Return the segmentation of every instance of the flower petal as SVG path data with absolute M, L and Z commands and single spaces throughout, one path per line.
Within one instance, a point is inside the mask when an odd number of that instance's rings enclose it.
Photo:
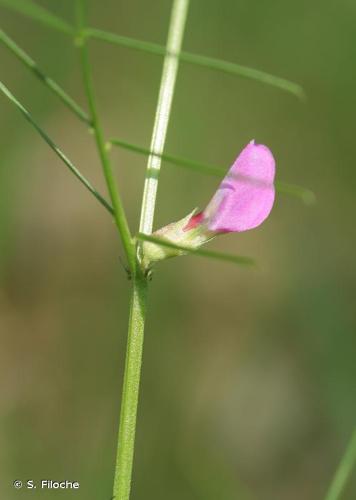
M 242 232 L 258 226 L 267 218 L 273 206 L 275 193 L 273 182 L 275 174 L 275 161 L 271 152 L 267 146 L 251 141 L 243 150 L 237 158 L 220 185 L 214 196 L 204 211 L 204 218 L 209 230 L 216 232 Z

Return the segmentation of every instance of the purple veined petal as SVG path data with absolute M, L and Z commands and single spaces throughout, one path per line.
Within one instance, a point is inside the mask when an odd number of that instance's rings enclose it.
M 251 141 L 242 151 L 225 177 L 203 213 L 203 221 L 211 232 L 242 232 L 259 226 L 268 216 L 274 203 L 275 191 L 273 183 L 275 174 L 275 161 L 271 152 L 267 146 Z

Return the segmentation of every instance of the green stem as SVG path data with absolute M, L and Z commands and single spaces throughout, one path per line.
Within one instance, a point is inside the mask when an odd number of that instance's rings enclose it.
M 147 298 L 147 277 L 141 274 L 141 270 L 137 269 L 133 279 L 133 284 L 126 358 L 121 407 L 117 455 L 114 479 L 113 496 L 114 500 L 129 500 L 130 494 L 135 441 L 136 423 L 144 333 L 144 326 Z M 162 153 L 164 145 L 174 91 L 178 64 L 178 57 L 167 54 L 164 63 L 160 90 L 152 138 L 152 150 Z M 158 180 L 151 177 L 151 168 L 159 172 L 161 159 L 151 155 L 148 162 L 141 214 L 140 231 L 144 230 L 150 232 L 152 227 Z M 168 34 L 167 49 L 177 54 L 181 46 L 184 30 L 189 0 L 174 0 Z M 154 183 L 149 182 L 154 179 Z
M 80 49 L 82 70 L 85 88 L 97 147 L 103 170 L 104 175 L 111 200 L 114 211 L 114 219 L 118 230 L 121 237 L 124 249 L 131 273 L 135 274 L 136 263 L 135 246 L 133 242 L 121 198 L 116 183 L 106 147 L 105 141 L 98 114 L 95 99 L 93 82 L 86 39 L 82 36 L 84 27 L 85 7 L 83 0 L 77 0 L 78 38 L 78 44 Z
M 122 394 L 119 431 L 118 436 L 118 441 L 117 456 L 114 476 L 113 497 L 116 500 L 128 500 L 130 495 L 132 470 L 134 451 L 138 402 L 141 371 L 145 318 L 147 299 L 147 278 L 137 273 L 133 281 L 133 285 L 130 312 L 125 369 Z
M 340 463 L 336 471 L 326 496 L 324 500 L 337 500 L 340 498 L 346 484 L 347 480 L 351 474 L 351 473 L 356 461 L 356 429 L 352 433 L 351 439 L 344 454 Z

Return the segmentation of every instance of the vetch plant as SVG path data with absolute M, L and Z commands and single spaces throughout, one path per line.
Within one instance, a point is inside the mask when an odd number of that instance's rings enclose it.
M 131 297 L 124 378 L 122 392 L 116 463 L 114 473 L 113 498 L 117 500 L 129 500 L 134 452 L 136 424 L 147 299 L 152 266 L 165 258 L 188 254 L 223 260 L 242 265 L 253 265 L 253 259 L 199 248 L 216 236 L 228 232 L 242 232 L 258 226 L 268 217 L 273 205 L 276 191 L 296 196 L 308 204 L 315 198 L 312 192 L 299 186 L 275 180 L 275 162 L 271 151 L 265 146 L 252 141 L 244 148 L 227 174 L 222 168 L 166 154 L 164 148 L 177 76 L 180 62 L 255 80 L 282 90 L 303 100 L 305 94 L 299 85 L 261 71 L 229 62 L 187 52 L 181 50 L 190 0 L 173 0 L 166 46 L 126 37 L 87 26 L 86 0 L 76 0 L 76 25 L 73 26 L 30 0 L 0 0 L 0 4 L 73 39 L 79 53 L 88 111 L 81 108 L 65 91 L 61 86 L 43 72 L 37 63 L 7 34 L 0 30 L 0 41 L 74 114 L 93 131 L 98 153 L 110 200 L 97 191 L 81 172 L 48 135 L 4 83 L 0 82 L 0 91 L 24 116 L 54 152 L 113 218 L 123 247 L 131 280 Z M 104 135 L 102 122 L 97 109 L 88 43 L 91 39 L 163 57 L 162 74 L 150 148 L 132 144 L 120 139 L 107 140 Z M 179 221 L 152 232 L 160 170 L 162 162 L 203 174 L 215 176 L 222 180 L 216 192 L 202 212 L 195 210 Z M 140 224 L 135 237 L 128 224 L 118 185 L 114 176 L 110 152 L 112 144 L 148 156 L 146 176 L 141 206 Z M 352 442 L 332 485 L 328 500 L 338 500 L 355 459 L 355 437 Z

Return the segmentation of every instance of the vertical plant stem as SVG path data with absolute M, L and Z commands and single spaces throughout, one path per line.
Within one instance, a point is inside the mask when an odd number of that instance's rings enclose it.
M 351 437 L 351 439 L 348 445 L 334 476 L 329 489 L 326 495 L 325 500 L 339 500 L 346 484 L 347 480 L 351 474 L 352 470 L 355 465 L 356 461 L 356 428 L 355 428 Z
M 137 411 L 141 370 L 144 333 L 144 326 L 147 298 L 147 279 L 137 268 L 133 281 L 133 290 L 131 304 L 125 368 L 121 406 L 117 456 L 114 479 L 113 496 L 114 500 L 129 500 L 130 495 L 135 439 Z M 170 54 L 165 57 L 155 120 L 151 144 L 155 152 L 162 153 L 166 135 L 173 96 L 178 66 L 178 60 L 172 53 L 177 54 L 180 50 L 182 42 L 189 0 L 174 0 L 172 10 L 168 34 L 167 49 Z M 156 176 L 159 172 L 161 161 L 160 157 L 151 156 L 148 161 L 140 221 L 140 232 L 151 232 L 153 220 L 158 180 Z M 155 177 L 150 174 L 153 168 Z
M 117 456 L 114 475 L 113 498 L 116 500 L 129 500 L 130 495 L 136 428 L 137 414 L 142 358 L 144 335 L 144 329 L 147 298 L 147 278 L 137 272 L 133 280 L 133 285 L 130 310 L 124 378 L 123 383 L 118 440 Z
M 77 0 L 78 44 L 80 48 L 82 71 L 87 98 L 97 147 L 103 170 L 104 175 L 111 200 L 114 211 L 114 219 L 121 238 L 128 263 L 132 274 L 135 274 L 136 262 L 136 255 L 135 246 L 133 242 L 120 195 L 118 190 L 108 154 L 102 129 L 97 110 L 95 99 L 92 75 L 86 39 L 84 35 L 85 23 L 85 0 Z
M 150 150 L 158 154 L 150 154 L 148 158 L 146 176 L 142 203 L 140 223 L 140 232 L 149 235 L 152 231 L 158 184 L 158 180 L 161 164 L 161 158 L 164 148 L 166 136 L 171 109 L 179 63 L 177 56 L 181 49 L 185 25 L 189 4 L 189 0 L 174 0 L 172 10 L 167 43 L 167 55 L 165 56 L 158 100 L 151 142 Z

